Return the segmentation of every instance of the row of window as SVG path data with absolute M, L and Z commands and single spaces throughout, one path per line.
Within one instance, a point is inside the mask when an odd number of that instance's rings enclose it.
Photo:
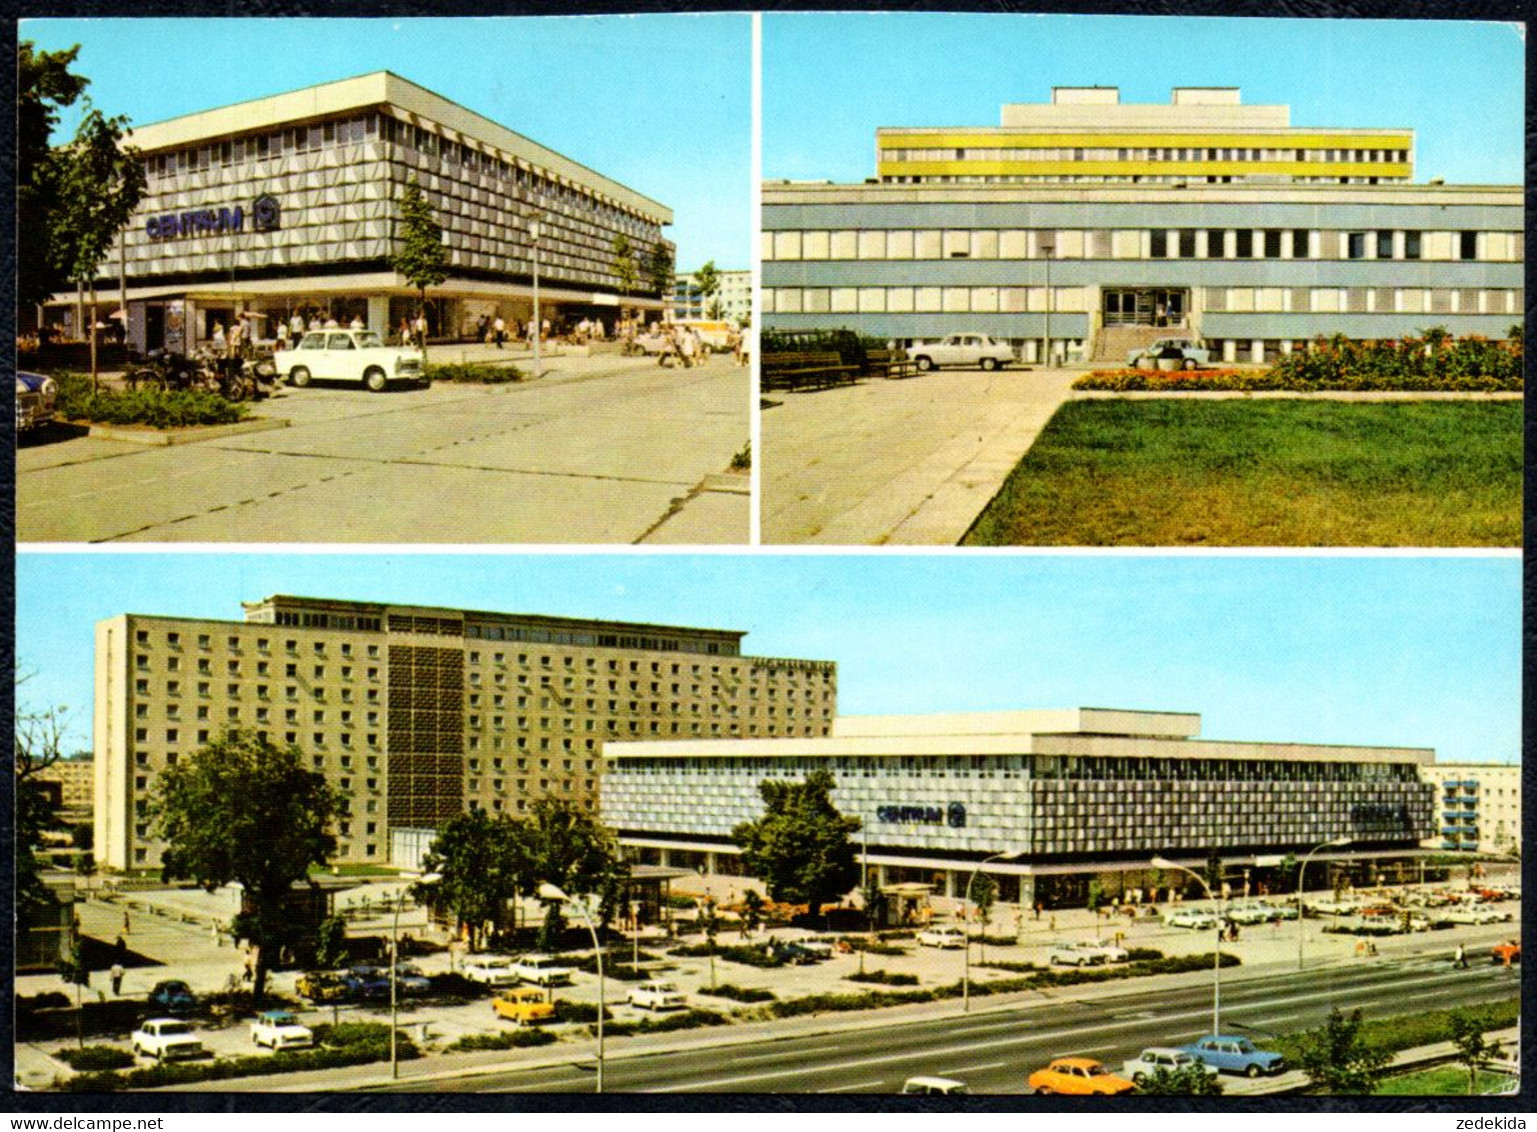
M 1223 174 L 1199 175 L 1181 172 L 1164 174 L 1132 174 L 1120 175 L 1104 173 L 1081 174 L 996 174 L 888 175 L 880 177 L 881 184 L 1047 184 L 1082 183 L 1099 185 L 1208 184 L 1318 184 L 1339 185 L 1376 185 L 1386 181 L 1396 183 L 1408 179 L 1403 177 L 1282 175 L 1257 172 L 1247 175 Z
M 1359 164 L 1409 162 L 1409 150 L 1396 148 L 1329 148 L 1184 147 L 1162 146 L 1134 147 L 1065 147 L 1016 145 L 1004 147 L 882 148 L 878 159 L 883 162 L 1013 161 L 1020 162 L 1219 162 L 1354 163 Z
M 835 776 L 863 776 L 871 770 L 888 777 L 923 772 L 967 776 L 982 772 L 1007 770 L 1020 772 L 1061 789 L 1067 781 L 1082 782 L 1081 790 L 1172 789 L 1177 783 L 1211 781 L 1264 784 L 1285 782 L 1371 784 L 1386 782 L 1418 783 L 1418 768 L 1412 763 L 1368 762 L 1293 762 L 1247 759 L 1147 758 L 1105 756 L 910 756 L 805 758 L 761 756 L 731 756 L 707 759 L 683 757 L 636 757 L 617 760 L 617 770 L 651 776 L 683 773 L 727 776 L 798 777 L 819 769 Z
M 1207 312 L 1520 314 L 1524 308 L 1522 289 L 1433 288 L 1350 288 L 1202 287 Z M 1008 313 L 1043 312 L 1048 310 L 1046 288 L 994 286 L 970 287 L 904 286 L 896 287 L 792 287 L 764 288 L 763 314 L 822 313 Z M 1049 309 L 1054 313 L 1084 313 L 1094 308 L 1093 287 L 1053 287 Z
M 1522 232 L 1390 229 L 1368 230 L 1246 228 L 1064 229 L 943 229 L 783 230 L 762 232 L 763 258 L 767 261 L 845 260 L 1062 259 L 1297 259 L 1356 260 L 1369 259 L 1520 262 L 1525 252 Z

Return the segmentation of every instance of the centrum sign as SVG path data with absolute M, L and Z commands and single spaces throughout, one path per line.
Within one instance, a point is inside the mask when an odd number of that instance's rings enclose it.
M 966 812 L 964 804 L 959 802 L 950 802 L 945 806 L 918 804 L 884 805 L 876 807 L 875 815 L 878 822 L 893 824 L 946 824 L 953 828 L 963 828 L 966 823 Z
M 146 232 L 151 239 L 166 239 L 213 234 L 239 232 L 245 229 L 247 214 L 243 206 L 234 206 L 198 209 L 149 217 L 146 222 Z M 250 213 L 251 227 L 257 231 L 271 231 L 280 227 L 280 213 L 278 202 L 268 194 L 254 201 Z

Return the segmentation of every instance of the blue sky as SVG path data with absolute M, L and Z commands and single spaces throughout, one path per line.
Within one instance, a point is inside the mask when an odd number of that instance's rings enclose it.
M 995 126 L 1005 102 L 1049 102 L 1052 86 L 1120 86 L 1122 103 L 1167 103 L 1175 86 L 1239 86 L 1246 104 L 1288 104 L 1293 126 L 1415 129 L 1415 181 L 1441 177 L 1449 183 L 1522 183 L 1525 43 L 1516 25 L 1426 20 L 1283 20 L 1231 18 L 877 13 L 847 14 L 770 14 L 763 16 L 763 174 L 766 178 L 859 181 L 874 175 L 874 131 L 881 126 Z
M 1517 761 L 1520 749 L 1520 559 L 1510 556 L 883 554 L 674 555 L 440 554 L 21 553 L 17 560 L 17 651 L 22 667 L 37 672 L 20 697 L 23 706 L 69 705 L 77 745 L 89 746 L 94 622 L 124 612 L 240 620 L 240 601 L 287 593 L 747 630 L 744 651 L 754 654 L 838 661 L 840 710 L 846 714 L 970 711 L 1089 706 L 1200 712 L 1207 738 L 1431 746 L 1443 761 Z
M 22 21 L 17 35 L 51 51 L 82 44 L 76 70 L 92 80 L 88 93 L 103 110 L 142 124 L 383 69 L 411 80 L 673 208 L 679 268 L 691 270 L 712 257 L 720 268 L 748 268 L 752 246 L 751 183 L 751 19 L 746 14 L 619 17 L 391 19 L 56 19 Z

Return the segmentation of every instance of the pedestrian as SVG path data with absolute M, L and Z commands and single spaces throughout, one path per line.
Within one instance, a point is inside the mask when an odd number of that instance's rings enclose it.
M 296 342 L 303 335 L 305 327 L 305 322 L 302 314 L 299 310 L 295 310 L 290 319 L 288 325 L 291 339 Z
M 506 323 L 499 313 L 493 324 L 493 330 L 495 346 L 499 349 L 503 349 L 506 335 Z
M 227 335 L 227 356 L 231 358 L 239 357 L 245 332 L 245 324 L 243 315 L 234 321 Z
M 428 322 L 424 312 L 420 312 L 417 317 L 414 324 L 415 340 L 415 344 L 419 346 L 425 345 L 428 332 Z
M 216 320 L 213 325 L 211 337 L 212 347 L 216 354 L 223 355 L 227 348 L 227 341 L 224 327 L 222 322 Z
M 1466 969 L 1467 965 L 1463 944 L 1459 943 L 1454 952 L 1454 967 L 1457 969 Z
M 123 966 L 119 963 L 114 963 L 110 969 L 110 979 L 112 992 L 114 996 L 118 996 L 121 992 L 121 987 L 125 972 Z
M 122 929 L 122 936 L 131 935 L 130 914 L 126 909 L 123 914 Z M 118 937 L 118 945 L 121 947 L 123 943 L 122 937 Z
M 248 983 L 252 982 L 254 977 L 253 962 L 249 949 L 244 956 L 243 981 Z
M 1049 922 L 1049 930 L 1054 933 L 1057 929 L 1057 921 L 1055 915 L 1051 915 Z
M 1036 900 L 1033 905 L 1034 920 L 1039 921 L 1043 907 L 1041 900 Z
M 283 351 L 288 349 L 290 344 L 288 324 L 286 322 L 279 320 L 276 329 L 275 351 Z
M 349 328 L 353 330 L 361 330 L 365 328 L 364 320 L 359 316 L 355 315 L 349 324 Z

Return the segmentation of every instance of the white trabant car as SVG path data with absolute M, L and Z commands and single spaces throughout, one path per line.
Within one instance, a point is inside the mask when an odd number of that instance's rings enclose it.
M 979 367 L 988 371 L 1018 361 L 1013 346 L 984 334 L 974 333 L 950 334 L 938 341 L 917 343 L 907 348 L 906 353 L 920 372 L 943 366 Z
M 543 954 L 532 953 L 523 956 L 514 962 L 512 969 L 520 980 L 546 987 L 572 982 L 574 972 L 572 968 L 561 965 L 558 960 L 551 956 Z
M 630 990 L 627 995 L 627 1002 L 633 1007 L 656 1010 L 675 1009 L 684 1008 L 687 1004 L 686 997 L 673 982 L 661 981 L 648 981 Z
M 1209 1076 L 1217 1076 L 1218 1070 L 1206 1064 L 1188 1051 L 1171 1047 L 1151 1047 L 1146 1049 L 1137 1057 L 1124 1062 L 1121 1075 L 1141 1087 L 1160 1070 L 1171 1073 L 1184 1071 L 1193 1068 L 1200 1068 Z
M 314 1035 L 310 1028 L 299 1023 L 297 1017 L 290 1011 L 274 1010 L 261 1013 L 251 1024 L 251 1038 L 254 1045 L 269 1048 L 275 1052 L 280 1050 L 312 1047 L 315 1043 Z
M 1125 949 L 1114 945 L 1092 941 L 1056 941 L 1048 951 L 1048 962 L 1055 965 L 1088 966 L 1125 962 L 1129 959 L 1129 952 Z
M 294 386 L 303 388 L 313 381 L 359 382 L 374 393 L 384 391 L 391 382 L 419 382 L 423 380 L 422 355 L 415 349 L 387 346 L 376 332 L 370 330 L 329 329 L 307 332 L 293 349 L 277 351 L 273 360 L 278 373 Z
M 1214 912 L 1198 908 L 1181 908 L 1167 914 L 1163 921 L 1166 926 L 1200 930 L 1215 928 L 1222 922 Z
M 158 1060 L 177 1060 L 203 1057 L 206 1051 L 201 1041 L 185 1020 L 169 1018 L 158 1018 L 145 1021 L 131 1035 L 132 1048 L 135 1055 L 152 1057 Z
M 1150 368 L 1159 360 L 1175 360 L 1181 369 L 1190 370 L 1209 365 L 1211 360 L 1211 351 L 1204 341 L 1173 338 L 1160 338 L 1149 344 L 1128 352 L 1127 363 L 1128 368 Z
M 513 959 L 508 956 L 492 954 L 473 954 L 465 957 L 461 972 L 466 979 L 491 987 L 516 986 L 520 981 L 519 975 L 515 972 Z
M 966 945 L 967 935 L 960 927 L 949 925 L 926 928 L 916 933 L 916 942 L 921 946 L 929 946 L 943 949 L 962 948 Z

